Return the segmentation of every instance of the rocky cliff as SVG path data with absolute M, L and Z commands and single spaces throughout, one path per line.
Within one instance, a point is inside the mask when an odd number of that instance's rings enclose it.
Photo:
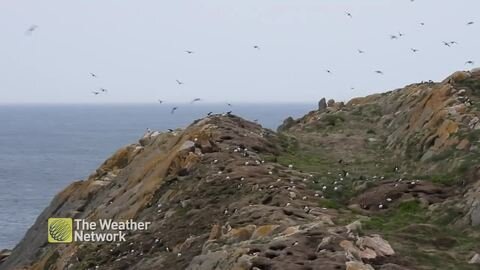
M 137 143 L 120 149 L 87 179 L 72 184 L 54 198 L 14 250 L 0 257 L 0 269 L 187 269 L 191 270 L 344 269 L 478 269 L 480 232 L 480 172 L 477 165 L 480 158 L 480 71 L 455 73 L 441 83 L 425 82 L 385 93 L 354 99 L 345 104 L 331 100 L 319 102 L 319 110 L 311 112 L 299 119 L 287 119 L 277 133 L 232 115 L 213 115 L 195 122 L 185 129 L 166 133 L 150 132 Z M 48 217 L 70 217 L 91 220 L 105 218 L 153 222 L 149 230 L 129 232 L 127 242 L 54 244 L 47 244 L 47 221 Z

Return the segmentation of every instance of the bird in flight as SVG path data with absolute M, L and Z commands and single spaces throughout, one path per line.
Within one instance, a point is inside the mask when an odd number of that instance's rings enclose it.
M 95 95 L 95 96 L 100 94 L 100 92 L 96 91 L 92 91 L 93 95 Z
M 365 51 L 358 49 L 358 53 L 360 54 L 364 54 L 365 52 Z
M 201 99 L 200 98 L 196 98 L 192 100 L 191 103 L 193 103 L 201 101 Z
M 163 100 L 158 99 L 159 104 L 162 104 L 163 102 Z
M 26 30 L 25 34 L 27 35 L 31 35 L 38 27 L 37 25 L 33 25 L 31 26 Z
M 472 25 L 476 22 L 471 21 L 466 24 L 468 25 Z
M 451 47 L 451 44 L 448 42 L 443 41 L 443 44 L 448 47 Z
M 327 68 L 326 72 L 330 74 L 332 74 L 331 70 L 328 70 Z
M 176 81 L 178 85 L 180 85 L 185 84 L 183 82 L 177 79 Z
M 258 49 L 259 51 L 260 47 L 258 45 L 254 45 L 253 47 L 254 49 Z
M 474 61 L 468 60 L 470 61 L 466 61 L 465 64 L 468 65 L 474 65 Z
M 171 111 L 171 114 L 174 114 L 175 112 L 178 108 L 179 107 L 173 107 Z
M 349 12 L 345 12 L 345 13 L 348 17 L 353 18 L 352 14 Z
M 231 103 L 227 103 L 227 106 L 231 107 L 233 105 Z
M 425 23 L 423 22 L 420 23 L 421 26 L 425 26 Z
M 97 77 L 97 75 L 93 73 L 90 72 L 90 75 L 95 78 Z
M 399 33 L 399 37 L 402 37 L 406 35 L 402 33 L 400 31 Z
M 193 54 L 195 52 L 190 50 L 185 50 L 185 53 L 189 54 Z
M 459 44 L 455 41 L 450 41 L 449 43 L 452 45 L 457 45 Z
M 382 71 L 378 70 L 377 70 L 374 72 L 381 75 L 385 75 L 384 74 Z
M 108 90 L 104 88 L 100 88 L 100 91 L 104 93 L 108 92 Z
M 390 39 L 394 40 L 392 39 L 397 39 L 399 38 L 395 35 L 390 35 Z
M 411 47 L 411 51 L 415 53 L 419 51 L 418 49 L 412 48 Z
M 210 116 L 214 113 L 212 112 L 207 113 L 208 116 Z

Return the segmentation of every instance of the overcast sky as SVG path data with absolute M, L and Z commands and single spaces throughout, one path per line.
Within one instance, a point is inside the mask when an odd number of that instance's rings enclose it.
M 213 102 L 313 102 L 324 96 L 340 100 L 401 87 L 407 84 L 424 80 L 441 80 L 455 70 L 471 69 L 464 63 L 469 60 L 480 62 L 480 0 L 343 0 L 240 0 L 236 1 L 216 0 L 40 0 L 0 0 L 0 103 L 97 103 L 154 102 L 158 99 L 174 102 L 187 102 L 197 97 Z M 102 87 L 108 89 L 110 93 L 95 96 L 91 93 Z M 24 33 L 31 25 L 39 25 L 31 36 Z M 443 45 L 441 41 L 456 41 L 460 43 L 449 48 Z M 400 32 L 406 35 L 395 41 L 389 37 Z M 383 70 L 384 76 L 375 74 L 374 70 Z M 184 50 L 193 50 L 195 54 L 187 55 Z M 99 78 L 91 78 L 90 72 L 97 74 Z M 184 85 L 177 85 L 176 79 L 183 81 Z M 475 25 L 467 26 L 468 21 L 475 21 Z M 357 49 L 365 50 L 365 54 L 358 54 Z M 410 48 L 415 48 L 420 51 L 414 54 Z M 350 12 L 354 18 L 347 17 L 346 12 Z M 260 46 L 259 50 L 253 48 L 254 44 Z

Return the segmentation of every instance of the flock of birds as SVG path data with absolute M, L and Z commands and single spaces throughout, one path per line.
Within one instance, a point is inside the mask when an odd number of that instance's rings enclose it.
M 105 88 L 100 88 L 97 90 L 91 93 L 95 96 L 108 93 L 108 90 Z M 38 30 L 38 25 L 33 25 L 27 29 L 25 33 L 27 35 L 32 35 L 34 31 Z M 442 41 L 443 45 L 447 47 L 458 45 L 458 41 Z M 401 32 L 397 34 L 390 35 L 390 39 L 397 40 L 405 36 L 405 34 Z M 191 104 L 202 101 L 202 99 L 197 97 L 193 99 L 190 103 Z M 174 114 L 179 108 L 177 105 L 170 110 L 170 114 Z M 181 86 L 185 84 L 182 80 L 176 79 L 177 86 Z M 472 60 L 465 61 L 465 65 L 473 65 L 476 63 Z M 185 50 L 184 52 L 189 55 L 195 54 L 195 51 L 189 50 Z M 384 75 L 384 72 L 381 70 L 376 70 L 373 72 L 379 75 Z M 353 20 L 353 14 L 347 11 L 345 15 Z M 410 48 L 411 52 L 416 53 L 420 52 L 420 50 L 416 48 Z M 465 26 L 471 26 L 476 23 L 473 21 L 468 21 Z M 260 50 L 261 49 L 259 45 L 253 45 L 252 48 L 256 50 Z M 364 54 L 367 52 L 361 49 L 357 49 L 359 54 Z M 94 73 L 91 72 L 90 75 L 93 79 L 99 77 Z M 329 69 L 325 69 L 328 74 L 333 74 L 333 71 Z M 166 101 L 159 99 L 158 98 L 158 104 L 162 104 Z M 424 22 L 420 22 L 421 27 L 426 25 Z M 226 104 L 230 107 L 232 106 L 231 102 Z M 353 90 L 356 88 L 352 87 L 349 89 Z M 416 0 L 411 0 L 409 1 L 413 2 Z M 211 115 L 212 111 L 208 114 Z

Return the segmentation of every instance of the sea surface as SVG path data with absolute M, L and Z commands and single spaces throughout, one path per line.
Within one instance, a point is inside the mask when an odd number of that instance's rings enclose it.
M 185 127 L 195 120 L 204 116 L 211 111 L 219 113 L 231 110 L 235 114 L 250 120 L 257 120 L 265 127 L 275 130 L 287 116 L 299 117 L 314 109 L 316 104 L 236 104 L 231 107 L 220 104 L 189 104 L 109 105 L 0 105 L 0 250 L 4 248 L 13 248 L 21 239 L 43 209 L 47 207 L 55 195 L 73 181 L 85 179 L 107 158 L 120 147 L 138 141 L 148 127 L 153 130 L 165 130 L 171 128 Z M 180 106 L 175 114 L 169 113 L 173 106 Z

